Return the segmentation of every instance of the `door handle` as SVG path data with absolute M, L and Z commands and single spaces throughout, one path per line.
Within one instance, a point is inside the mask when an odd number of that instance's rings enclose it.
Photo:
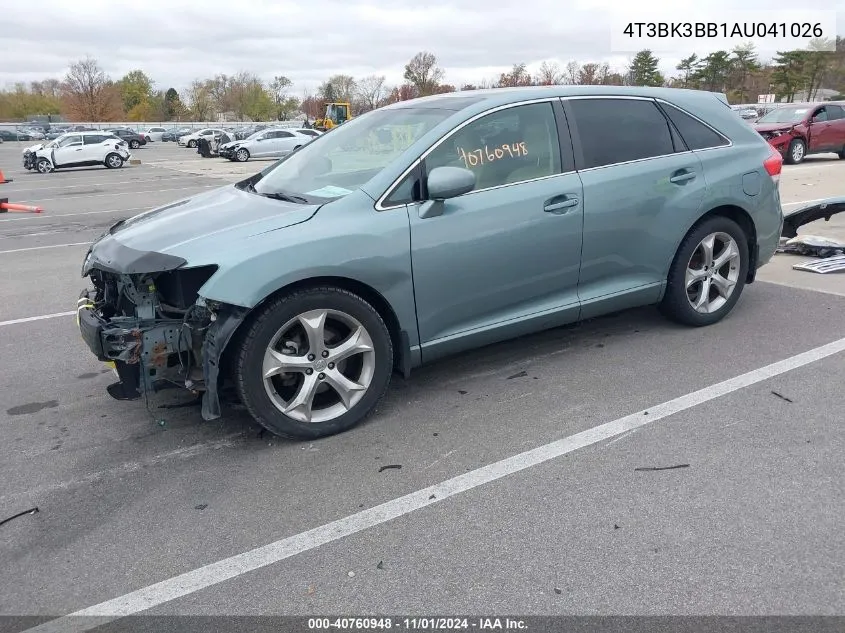
M 548 213 L 558 214 L 562 214 L 566 212 L 566 209 L 572 208 L 577 206 L 579 202 L 579 199 L 575 197 L 560 196 L 560 197 L 553 198 L 547 201 L 544 206 L 544 211 Z M 555 200 L 559 200 L 556 203 Z
M 669 181 L 673 183 L 678 184 L 692 180 L 696 178 L 696 174 L 694 172 L 686 170 L 680 170 L 670 177 Z

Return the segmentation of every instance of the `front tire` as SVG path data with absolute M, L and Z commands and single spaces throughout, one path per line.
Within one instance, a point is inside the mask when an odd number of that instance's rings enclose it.
M 746 281 L 749 263 L 748 238 L 737 223 L 727 217 L 715 216 L 706 219 L 693 227 L 681 243 L 670 268 L 665 295 L 660 305 L 660 310 L 667 318 L 682 324 L 695 327 L 710 325 L 722 320 L 733 308 L 740 296 Z
M 116 169 L 122 167 L 124 163 L 123 158 L 117 154 L 113 153 L 109 153 L 106 157 L 104 162 L 106 167 L 112 169 Z
M 311 440 L 344 432 L 356 426 L 373 412 L 387 390 L 393 366 L 393 347 L 388 329 L 379 313 L 364 299 L 348 291 L 333 287 L 321 287 L 298 291 L 271 301 L 249 325 L 237 344 L 234 375 L 241 400 L 258 423 L 275 435 L 296 439 Z
M 196 148 L 197 146 L 197 141 L 195 140 L 190 140 L 187 145 L 190 148 Z
M 44 158 L 40 158 L 36 163 L 36 168 L 39 173 L 48 173 L 53 172 L 54 168 L 51 162 Z
M 234 155 L 234 159 L 238 162 L 245 162 L 249 160 L 250 156 L 249 151 L 244 148 L 239 148 Z
M 790 143 L 788 149 L 785 162 L 788 164 L 794 165 L 803 162 L 806 156 L 806 145 L 802 139 L 793 139 Z

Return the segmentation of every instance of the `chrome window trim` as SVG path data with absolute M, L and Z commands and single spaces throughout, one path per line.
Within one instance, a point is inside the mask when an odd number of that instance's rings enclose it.
M 657 97 L 649 97 L 629 95 L 577 95 L 560 97 L 561 101 L 594 99 L 633 100 L 647 101 L 664 103 L 675 108 L 699 122 L 722 138 L 727 140 L 728 144 L 699 150 L 688 150 L 627 161 L 614 163 L 576 170 L 580 173 L 588 172 L 605 168 L 642 162 L 662 158 L 687 154 L 694 154 L 699 152 L 725 149 L 733 146 L 733 142 L 720 132 L 695 115 L 667 100 Z M 665 116 L 661 111 L 661 116 Z
M 515 102 L 496 106 L 473 116 L 445 134 L 423 153 L 405 170 L 401 173 L 378 199 L 375 205 L 376 211 L 386 211 L 407 206 L 409 203 L 398 204 L 384 207 L 384 202 L 398 187 L 409 173 L 415 169 L 426 157 L 460 130 L 481 118 L 497 112 L 521 106 L 542 103 L 553 103 L 561 97 L 551 96 Z M 550 178 L 567 174 L 575 173 L 575 169 L 568 171 L 532 179 L 503 184 L 472 191 L 464 195 L 469 195 L 501 188 Z M 555 127 L 555 134 L 557 137 L 557 127 Z

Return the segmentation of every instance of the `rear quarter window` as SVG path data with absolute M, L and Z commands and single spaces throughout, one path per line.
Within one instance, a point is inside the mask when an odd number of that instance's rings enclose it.
M 729 140 L 705 124 L 675 106 L 665 103 L 661 103 L 662 108 L 690 150 L 699 150 L 726 146 L 730 144 Z

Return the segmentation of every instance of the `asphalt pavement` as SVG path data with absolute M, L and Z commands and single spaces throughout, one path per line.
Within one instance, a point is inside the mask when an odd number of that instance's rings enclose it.
M 841 462 L 845 439 L 840 413 L 845 409 L 845 276 L 792 271 L 796 257 L 778 255 L 723 322 L 702 330 L 673 326 L 651 309 L 635 310 L 463 354 L 418 371 L 406 382 L 396 378 L 378 415 L 349 433 L 315 442 L 285 442 L 260 431 L 244 412 L 231 409 L 223 420 L 205 423 L 187 395 L 168 391 L 145 402 L 116 402 L 104 392 L 114 376 L 87 352 L 70 315 L 81 287 L 80 267 L 88 243 L 116 220 L 235 180 L 267 165 L 256 160 L 241 166 L 161 142 L 133 152 L 142 163 L 117 170 L 94 168 L 40 175 L 20 168 L 21 143 L 0 144 L 0 170 L 15 182 L 0 186 L 0 196 L 45 207 L 44 215 L 0 215 L 0 426 L 0 519 L 39 508 L 0 526 L 0 615 L 57 617 L 99 605 L 97 612 L 177 615 L 360 614 L 845 614 L 845 537 L 840 525 L 845 499 Z M 844 193 L 845 161 L 818 156 L 785 171 L 781 184 L 785 206 Z M 845 236 L 845 217 L 806 226 L 804 232 Z M 5 621 L 5 630 L 21 631 L 38 621 Z

